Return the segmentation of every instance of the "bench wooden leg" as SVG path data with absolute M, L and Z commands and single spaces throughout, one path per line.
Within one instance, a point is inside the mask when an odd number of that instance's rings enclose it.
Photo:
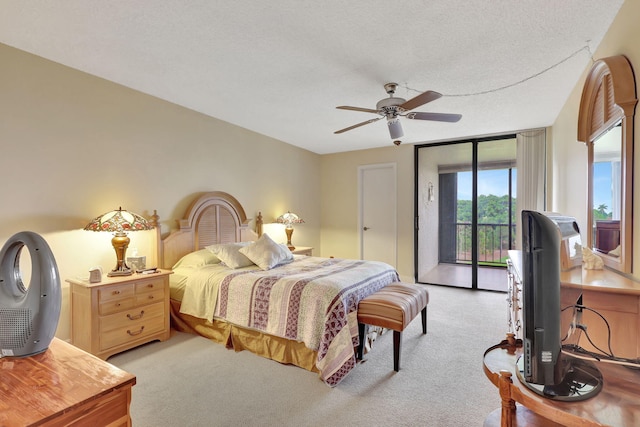
M 358 325 L 359 335 L 359 343 L 357 353 L 357 359 L 362 361 L 364 348 L 367 325 L 363 323 L 359 323 Z
M 421 315 L 422 323 L 423 334 L 426 334 L 427 332 L 427 308 L 425 305 L 425 308 L 421 311 Z
M 401 341 L 402 336 L 402 332 L 394 330 L 394 335 L 393 333 L 394 341 L 394 371 L 398 372 L 400 368 L 399 369 L 400 363 Z

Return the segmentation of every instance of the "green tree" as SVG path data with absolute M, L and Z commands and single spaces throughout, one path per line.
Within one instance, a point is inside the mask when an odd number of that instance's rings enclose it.
M 515 198 L 509 199 L 508 195 L 499 196 L 493 195 L 480 195 L 478 198 L 478 223 L 505 224 L 509 224 L 509 204 L 511 201 L 512 207 L 512 217 L 511 222 L 515 223 L 516 212 L 515 211 Z M 457 200 L 457 223 L 472 223 L 472 205 L 471 200 Z
M 507 195 L 500 196 L 492 195 L 480 195 L 478 198 L 478 224 L 480 225 L 478 232 L 479 260 L 483 262 L 484 256 L 488 260 L 493 260 L 493 251 L 498 248 L 507 248 L 512 247 L 513 243 L 509 246 L 508 234 L 502 226 L 509 225 L 509 203 L 511 203 L 512 211 L 511 225 L 515 224 L 516 220 L 515 198 L 511 198 Z M 457 200 L 456 222 L 459 224 L 471 224 L 472 220 L 472 204 L 471 200 Z M 464 253 L 471 253 L 471 227 L 458 225 L 457 241 L 458 251 Z
M 596 208 L 598 209 L 593 209 L 593 214 L 594 220 L 603 220 L 610 219 L 612 218 L 612 214 L 611 212 L 607 212 L 608 206 L 605 204 L 601 204 Z

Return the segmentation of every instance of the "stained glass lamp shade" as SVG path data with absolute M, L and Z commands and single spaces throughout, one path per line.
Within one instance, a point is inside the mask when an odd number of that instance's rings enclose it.
M 113 232 L 114 236 L 111 241 L 117 256 L 117 263 L 115 268 L 107 276 L 122 276 L 131 275 L 132 271 L 125 263 L 125 256 L 130 240 L 127 233 L 133 231 L 150 230 L 154 228 L 145 218 L 137 214 L 120 209 L 111 211 L 94 218 L 89 224 L 84 227 L 84 230 L 91 231 Z

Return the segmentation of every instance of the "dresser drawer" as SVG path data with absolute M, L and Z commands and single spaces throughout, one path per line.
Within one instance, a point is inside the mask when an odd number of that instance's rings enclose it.
M 135 301 L 135 306 L 137 307 L 159 301 L 163 301 L 165 297 L 164 289 L 160 288 L 155 290 L 155 291 L 136 294 Z
M 144 324 L 147 320 L 159 317 L 159 318 L 164 319 L 164 301 L 140 307 L 136 307 L 113 314 L 100 317 L 99 323 L 100 331 L 103 332 L 115 329 L 132 327 L 134 330 L 138 324 Z
M 125 310 L 132 308 L 136 306 L 136 297 L 129 297 L 129 298 L 110 300 L 103 302 L 99 304 L 99 315 L 106 315 Z
M 153 278 L 139 281 L 135 283 L 135 290 L 136 294 L 148 292 L 153 292 L 159 290 L 164 290 L 164 280 L 161 276 L 157 278 Z
M 100 303 L 107 301 L 123 298 L 130 297 L 134 296 L 135 288 L 133 283 L 126 283 L 128 284 L 115 285 L 104 287 L 98 290 L 98 298 Z
M 135 308 L 118 313 L 100 317 L 100 346 L 102 350 L 115 346 L 127 343 L 164 330 L 165 324 L 164 301 L 153 304 L 144 306 L 140 308 Z
M 108 331 L 103 331 L 100 336 L 100 346 L 102 351 L 113 347 L 131 342 L 159 332 L 163 331 L 165 327 L 164 316 L 158 316 L 160 317 L 147 318 L 144 320 L 130 321 L 128 325 L 119 327 Z

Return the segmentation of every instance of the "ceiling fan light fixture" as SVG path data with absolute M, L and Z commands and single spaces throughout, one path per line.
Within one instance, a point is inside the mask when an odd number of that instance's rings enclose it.
M 399 118 L 396 116 L 392 117 L 387 117 L 387 124 L 389 128 L 389 132 L 391 137 L 391 139 L 396 140 L 404 136 L 401 124 Z

